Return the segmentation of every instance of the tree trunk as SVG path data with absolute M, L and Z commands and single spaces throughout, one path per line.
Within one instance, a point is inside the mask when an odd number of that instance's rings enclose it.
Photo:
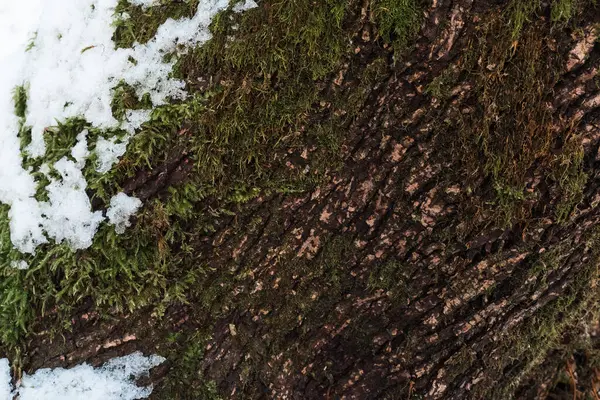
M 43 333 L 32 338 L 24 365 L 27 370 L 87 361 L 98 363 L 113 355 L 138 350 L 160 353 L 170 338 L 194 360 L 187 376 L 173 359 L 153 373 L 154 398 L 182 399 L 217 396 L 224 398 L 375 399 L 587 398 L 597 398 L 598 306 L 599 221 L 600 68 L 599 12 L 591 2 L 558 0 L 527 12 L 528 2 L 469 0 L 437 0 L 422 5 L 423 19 L 419 34 L 402 50 L 388 43 L 378 34 L 369 0 L 355 6 L 355 19 L 347 22 L 354 51 L 322 87 L 327 95 L 362 93 L 359 111 L 345 126 L 341 168 L 327 170 L 321 184 L 303 193 L 264 193 L 241 206 L 234 216 L 216 217 L 213 233 L 196 236 L 194 262 L 212 267 L 202 286 L 189 294 L 187 305 L 172 305 L 163 316 L 152 315 L 151 309 L 102 319 L 89 303 L 73 317 L 72 331 L 55 338 Z M 160 197 L 177 163 L 145 179 L 129 181 L 128 192 Z M 317 145 L 309 143 L 284 155 L 288 169 L 304 171 Z M 341 111 L 321 102 L 312 118 L 322 121 Z M 568 21 L 557 14 L 567 2 L 574 8 Z M 198 213 L 211 209 L 208 200 Z

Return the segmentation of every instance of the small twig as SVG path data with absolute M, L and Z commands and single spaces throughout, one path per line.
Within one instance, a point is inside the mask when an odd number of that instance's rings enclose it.
M 577 384 L 576 380 L 572 366 L 573 362 L 572 359 L 567 361 L 567 363 L 566 368 L 571 380 L 571 384 L 573 388 L 573 400 L 577 400 Z
M 414 389 L 414 383 L 415 385 L 414 381 L 411 380 L 409 384 L 408 399 L 409 400 L 410 400 L 411 397 Z

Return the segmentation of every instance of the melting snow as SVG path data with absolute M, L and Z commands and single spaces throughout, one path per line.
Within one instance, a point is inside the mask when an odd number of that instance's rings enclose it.
M 87 137 L 88 131 L 84 129 L 77 137 L 77 144 L 72 148 L 71 152 L 71 156 L 75 159 L 77 168 L 81 169 L 85 166 L 85 162 L 89 156 Z
M 126 151 L 127 142 L 120 141 L 117 137 L 113 137 L 108 140 L 101 136 L 96 143 L 96 152 L 98 159 L 96 167 L 96 171 L 102 173 L 108 172 L 112 167 Z
M 242 12 L 259 6 L 257 4 L 255 1 L 251 0 L 247 0 L 247 1 L 243 3 L 239 3 L 234 6 L 233 11 L 238 12 Z
M 67 241 L 74 250 L 83 249 L 91 246 L 94 235 L 103 217 L 101 211 L 92 211 L 90 200 L 85 191 L 87 184 L 81 171 L 74 162 L 63 157 L 53 165 L 62 178 L 59 180 L 52 179 L 46 189 L 48 193 L 49 201 L 40 203 L 42 213 L 45 217 L 43 223 L 45 231 L 58 242 Z
M 31 127 L 31 141 L 25 150 L 30 157 L 43 158 L 46 149 L 44 135 L 53 134 L 45 129 L 70 117 L 83 117 L 96 128 L 119 128 L 126 132 L 124 139 L 100 138 L 96 144 L 97 172 L 107 173 L 125 152 L 128 141 L 138 128 L 150 118 L 151 110 L 128 110 L 124 121 L 117 121 L 111 113 L 112 92 L 122 82 L 129 84 L 140 98 L 148 93 L 154 107 L 164 104 L 170 99 L 186 98 L 185 83 L 170 76 L 176 59 L 166 62 L 164 56 L 186 46 L 200 45 L 211 38 L 208 27 L 213 17 L 229 6 L 229 0 L 202 0 L 193 18 L 175 20 L 169 19 L 159 28 L 155 37 L 145 45 L 137 43 L 130 49 L 117 49 L 111 38 L 114 32 L 114 10 L 119 0 L 20 0 L 16 2 L 0 0 L 0 35 L 3 39 L 0 48 L 0 202 L 9 205 L 11 242 L 22 253 L 34 253 L 36 248 L 51 239 L 57 242 L 66 241 L 76 250 L 89 247 L 100 223 L 105 219 L 101 213 L 93 211 L 85 190 L 87 184 L 81 171 L 90 155 L 85 130 L 77 138 L 78 142 L 71 152 L 72 159 L 63 158 L 51 166 L 43 165 L 45 175 L 53 167 L 62 177 L 54 180 L 45 188 L 50 200 L 44 203 L 35 199 L 36 185 L 31 171 L 23 168 L 18 134 L 20 121 L 14 114 L 12 94 L 15 87 L 25 85 L 27 92 L 26 126 Z M 128 225 L 129 214 L 122 207 L 119 216 L 108 217 L 119 231 Z M 257 6 L 253 0 L 246 0 L 233 8 L 240 12 Z M 156 0 L 129 0 L 146 8 L 156 4 Z M 135 212 L 140 205 L 129 200 L 127 211 Z
M 11 381 L 10 368 L 9 363 L 7 359 L 0 359 L 0 400 L 10 400 L 13 398 L 12 393 L 12 386 Z
M 142 203 L 138 198 L 128 196 L 124 193 L 119 193 L 111 199 L 109 208 L 107 211 L 107 217 L 109 218 L 110 224 L 115 225 L 115 230 L 117 234 L 121 234 L 125 232 L 126 227 L 129 227 L 131 224 L 129 220 L 130 216 L 134 214 L 141 207 Z
M 10 374 L 10 367 L 7 359 L 0 360 L 0 400 L 10 400 L 17 395 L 19 400 L 129 400 L 146 398 L 152 393 L 152 387 L 138 387 L 134 381 L 143 376 L 147 376 L 150 369 L 161 364 L 166 359 L 156 355 L 146 357 L 138 352 L 126 356 L 113 359 L 104 364 L 101 368 L 95 368 L 85 363 L 69 369 L 58 368 L 54 369 L 40 369 L 32 375 L 24 374 L 17 389 L 13 391 Z

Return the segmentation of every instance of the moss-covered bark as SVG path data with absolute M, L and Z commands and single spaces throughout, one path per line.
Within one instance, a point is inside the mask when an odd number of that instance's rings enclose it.
M 109 178 L 145 201 L 145 209 L 131 234 L 118 238 L 104 232 L 109 241 L 59 264 L 51 253 L 46 263 L 26 276 L 10 276 L 28 289 L 30 333 L 10 341 L 26 369 L 101 360 L 137 349 L 169 356 L 169 363 L 154 373 L 155 399 L 238 398 L 355 399 L 482 398 L 593 398 L 598 382 L 598 267 L 600 252 L 598 197 L 600 14 L 594 2 L 581 0 L 525 1 L 436 0 L 292 1 L 263 0 L 257 9 L 238 17 L 225 12 L 214 23 L 215 39 L 180 61 L 178 72 L 195 95 L 192 101 L 167 107 L 137 136 L 127 157 Z M 120 27 L 118 39 L 126 43 L 151 35 L 154 18 L 150 14 L 139 16 L 140 26 Z M 188 13 L 194 2 L 179 6 L 174 2 L 155 14 Z M 114 183 L 105 180 L 96 185 L 98 208 Z M 120 260 L 120 270 L 104 267 L 103 262 Z M 41 280 L 50 270 L 53 282 Z

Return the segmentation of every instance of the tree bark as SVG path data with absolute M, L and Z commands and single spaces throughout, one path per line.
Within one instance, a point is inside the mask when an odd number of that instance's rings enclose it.
M 383 71 L 368 87 L 360 114 L 349 124 L 343 147 L 343 168 L 328 173 L 325 183 L 305 194 L 265 194 L 244 205 L 236 216 L 218 218 L 215 233 L 197 237 L 197 263 L 208 263 L 215 271 L 187 305 L 173 306 L 162 319 L 147 312 L 116 316 L 112 323 L 98 317 L 91 306 L 74 315 L 72 331 L 60 339 L 41 334 L 32 339 L 25 369 L 100 361 L 135 350 L 157 351 L 170 333 L 210 330 L 196 374 L 202 381 L 213 381 L 221 398 L 376 399 L 586 398 L 598 398 L 596 354 L 598 348 L 597 277 L 600 212 L 598 208 L 600 126 L 598 11 L 592 4 L 577 3 L 580 13 L 567 24 L 552 22 L 551 4 L 545 4 L 530 19 L 515 40 L 504 26 L 512 3 L 502 1 L 438 0 L 427 3 L 421 30 L 413 45 L 401 56 L 381 41 L 370 17 L 368 0 L 357 9 L 353 45 L 357 49 L 325 88 L 332 93 L 357 91 L 363 82 L 365 70 L 385 60 Z M 163 388 L 171 363 L 154 372 L 155 398 L 188 398 L 184 381 L 179 391 Z M 145 191 L 147 199 L 160 194 L 165 185 L 150 177 L 146 182 L 132 182 L 129 191 Z M 309 145 L 288 155 L 290 168 L 303 169 L 314 148 Z M 164 167 L 166 175 L 176 171 L 177 163 Z M 314 118 L 328 118 L 329 109 Z

